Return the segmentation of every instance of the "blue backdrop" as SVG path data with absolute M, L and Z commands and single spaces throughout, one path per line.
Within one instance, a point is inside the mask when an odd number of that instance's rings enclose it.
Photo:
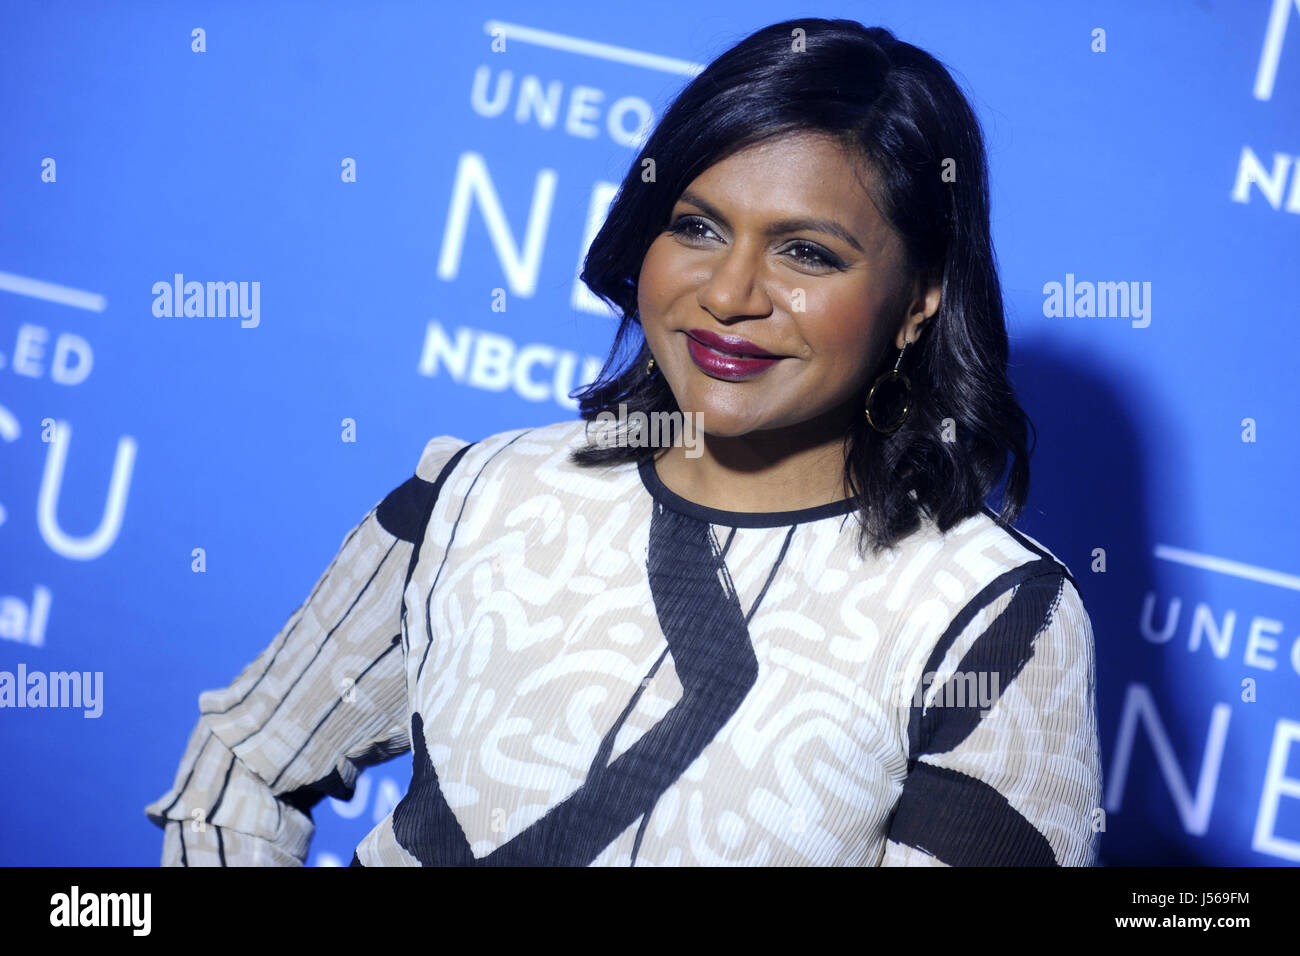
M 1015 381 L 1039 434 L 1029 516 L 1021 523 L 1075 571 L 1096 630 L 1106 816 L 1105 863 L 1295 864 L 1300 861 L 1300 587 L 1296 370 L 1300 179 L 1300 1 L 1050 3 L 872 2 L 795 5 L 768 0 L 658 1 L 651 9 L 604 3 L 381 3 L 8 3 L 0 32 L 0 209 L 0 674 L 89 673 L 81 708 L 0 708 L 0 864 L 156 864 L 162 839 L 142 808 L 169 787 L 204 689 L 226 686 L 284 625 L 361 515 L 412 472 L 428 437 L 449 433 L 465 439 L 577 415 L 565 393 L 593 376 L 614 324 L 575 279 L 584 252 L 645 131 L 698 68 L 757 26 L 806 14 L 882 24 L 948 63 L 975 103 L 990 146 L 994 232 L 1007 299 Z M 366 771 L 351 803 L 322 802 L 310 864 L 339 863 L 405 792 L 410 755 Z M 227 283 L 198 316 L 170 307 L 190 283 Z

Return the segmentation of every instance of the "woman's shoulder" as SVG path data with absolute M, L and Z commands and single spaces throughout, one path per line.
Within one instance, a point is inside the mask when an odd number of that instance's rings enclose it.
M 957 551 L 959 555 L 973 550 L 969 542 L 974 541 L 980 542 L 984 551 L 1000 555 L 1006 571 L 1021 568 L 1030 568 L 1037 572 L 1059 574 L 1073 581 L 1073 574 L 1065 563 L 1043 543 L 1022 530 L 1000 522 L 998 514 L 986 506 L 966 520 L 967 545 Z
M 931 521 L 924 521 L 920 529 L 901 541 L 890 563 L 902 572 L 894 579 L 899 584 L 897 600 L 903 603 L 918 596 L 907 582 L 943 601 L 954 612 L 953 620 L 974 614 L 986 608 L 1004 605 L 1012 593 L 1032 582 L 1035 588 L 1043 588 L 1055 595 L 1053 602 L 1070 604 L 1082 614 L 1082 602 L 1076 578 L 1064 561 L 1037 539 L 1019 529 L 999 522 L 997 514 L 986 506 L 943 532 Z

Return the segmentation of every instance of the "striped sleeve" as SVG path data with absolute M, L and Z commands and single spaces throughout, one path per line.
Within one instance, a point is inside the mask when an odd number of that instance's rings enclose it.
M 1101 770 L 1095 706 L 1095 668 L 1092 626 L 1072 577 L 1057 561 L 1043 559 L 1010 571 L 989 585 L 950 625 L 935 646 L 908 712 L 908 773 L 892 817 L 881 866 L 1096 866 L 1101 794 Z
M 191 732 L 171 789 L 145 808 L 146 816 L 164 830 L 162 865 L 303 865 L 314 830 L 310 809 L 326 796 L 350 800 L 360 771 L 410 750 L 403 642 L 403 593 L 443 479 L 469 445 L 449 436 L 428 442 L 413 476 L 378 502 L 348 534 L 309 595 L 267 647 L 225 689 L 205 691 L 198 698 L 200 717 Z

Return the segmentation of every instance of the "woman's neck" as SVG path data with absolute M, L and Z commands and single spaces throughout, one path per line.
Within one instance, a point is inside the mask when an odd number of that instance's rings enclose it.
M 687 448 L 680 445 L 667 448 L 655 459 L 655 470 L 665 486 L 685 499 L 707 507 L 736 512 L 773 512 L 799 510 L 837 502 L 852 495 L 844 480 L 844 425 L 808 423 L 788 428 L 753 433 L 730 439 L 705 434 L 695 449 L 696 457 L 687 456 Z

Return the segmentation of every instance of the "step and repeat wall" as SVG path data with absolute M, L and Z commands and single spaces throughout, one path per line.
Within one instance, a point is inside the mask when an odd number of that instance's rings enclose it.
M 577 278 L 585 250 L 647 132 L 689 78 L 748 31 L 801 13 L 773 0 L 663 1 L 641 5 L 501 3 L 9 3 L 0 19 L 0 627 L 0 864 L 154 865 L 162 838 L 142 809 L 169 788 L 204 690 L 225 686 L 267 645 L 307 595 L 349 528 L 412 472 L 429 437 L 467 438 L 577 417 L 570 391 L 595 377 L 615 323 Z M 1300 538 L 1297 346 L 1300 342 L 1300 2 L 966 2 L 824 3 L 816 14 L 884 26 L 945 61 L 975 104 L 989 144 L 995 238 L 1008 310 L 1014 380 L 1038 433 L 1030 508 L 1020 527 L 1052 548 L 1077 576 L 1095 628 L 1104 788 L 1104 864 L 1295 865 L 1300 859 Z M 410 754 L 365 771 L 351 800 L 318 803 L 309 865 L 339 865 L 406 792 Z

